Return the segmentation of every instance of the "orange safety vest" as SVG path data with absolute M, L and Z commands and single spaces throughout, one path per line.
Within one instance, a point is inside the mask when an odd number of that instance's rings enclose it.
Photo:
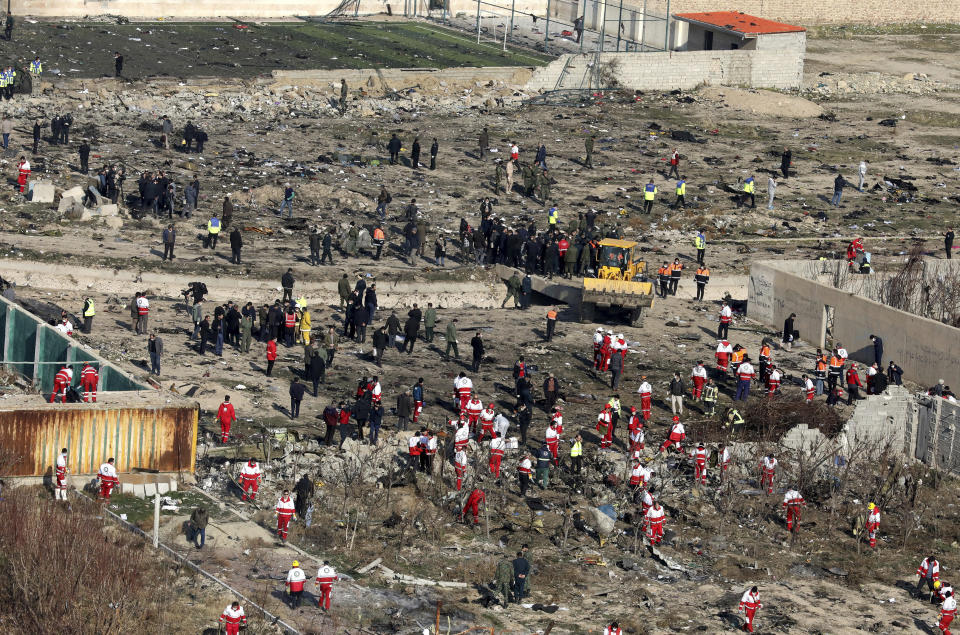
M 556 311 L 552 310 L 549 310 L 547 314 L 547 319 L 550 320 L 556 320 L 558 315 Z
M 745 350 L 741 349 L 732 353 L 732 357 L 731 359 L 732 363 L 737 364 L 742 363 L 744 356 L 744 351 Z
M 373 239 L 376 240 L 384 240 L 384 234 L 383 230 L 378 227 L 374 229 L 373 235 Z
M 770 362 L 770 348 L 768 345 L 764 345 L 760 351 L 759 358 L 761 362 Z

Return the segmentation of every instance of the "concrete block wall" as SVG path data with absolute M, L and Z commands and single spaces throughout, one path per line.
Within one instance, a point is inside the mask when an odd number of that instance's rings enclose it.
M 908 453 L 907 434 L 907 422 L 914 414 L 916 407 L 912 393 L 904 387 L 892 385 L 882 395 L 869 395 L 858 403 L 853 415 L 846 425 L 844 431 L 848 447 L 860 443 L 870 443 L 880 449 L 888 443 L 893 443 L 896 449 Z
M 605 53 L 600 56 L 600 64 L 617 63 L 616 78 L 620 86 L 627 89 L 650 90 L 692 89 L 704 84 L 745 86 L 787 89 L 799 87 L 802 78 L 803 58 L 795 49 L 779 50 L 742 50 L 635 53 Z M 526 90 L 553 90 L 569 59 L 570 63 L 561 88 L 578 88 L 589 84 L 583 78 L 597 58 L 591 54 L 562 56 L 547 66 L 537 70 L 526 86 Z
M 960 358 L 960 329 L 898 310 L 869 299 L 804 278 L 793 271 L 796 264 L 764 261 L 752 264 L 748 287 L 748 317 L 780 330 L 788 313 L 796 313 L 795 325 L 803 341 L 818 346 L 822 344 L 827 320 L 826 306 L 834 307 L 833 340 L 843 343 L 852 359 L 868 364 L 873 362 L 873 350 L 869 335 L 876 334 L 884 341 L 884 360 L 893 360 L 903 369 L 906 377 L 927 386 L 933 385 L 941 378 L 954 388 L 960 388 L 960 371 L 955 360 Z

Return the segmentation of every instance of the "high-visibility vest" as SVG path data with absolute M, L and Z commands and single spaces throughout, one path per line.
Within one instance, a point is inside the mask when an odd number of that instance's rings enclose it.
M 219 218 L 211 218 L 208 224 L 208 232 L 211 234 L 218 234 L 221 229 L 221 224 Z
M 84 311 L 83 316 L 86 317 L 91 317 L 95 315 L 95 308 L 94 301 L 91 299 L 86 310 Z
M 708 268 L 702 267 L 696 271 L 695 276 L 695 280 L 699 283 L 705 284 L 708 282 L 710 273 Z
M 551 208 L 548 212 L 548 220 L 549 224 L 554 225 L 558 222 L 558 210 L 555 208 Z
M 40 74 L 42 71 L 42 63 L 38 61 L 32 61 L 30 67 L 30 72 L 36 74 Z
M 658 191 L 654 183 L 647 183 L 644 188 L 644 200 L 654 200 L 655 196 Z
M 717 386 L 713 385 L 707 385 L 704 389 L 703 397 L 704 401 L 713 402 L 717 401 L 718 390 Z
M 697 249 L 705 249 L 705 239 L 702 234 L 698 234 L 694 240 L 694 247 Z
M 547 314 L 547 319 L 550 320 L 556 320 L 558 315 L 556 311 L 552 310 L 549 310 Z
M 676 195 L 681 196 L 685 195 L 685 181 L 681 180 L 677 182 L 676 191 Z
M 296 313 L 286 313 L 285 316 L 285 326 L 288 328 L 293 328 L 296 323 Z
M 582 449 L 582 441 L 574 441 L 571 447 L 570 454 L 571 457 L 577 457 L 581 456 L 583 452 Z
M 373 239 L 382 241 L 385 237 L 383 230 L 378 227 L 374 229 L 373 235 Z
M 749 177 L 744 184 L 743 191 L 746 193 L 754 193 L 754 181 L 753 177 Z

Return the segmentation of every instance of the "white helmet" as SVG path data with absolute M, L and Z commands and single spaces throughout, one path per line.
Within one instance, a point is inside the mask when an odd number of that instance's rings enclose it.
M 598 332 L 603 332 L 603 328 L 601 327 L 599 327 L 595 330 Z
M 611 335 L 612 337 L 613 333 L 611 330 L 607 330 L 606 333 L 607 335 Z
M 617 339 L 621 340 L 624 339 L 624 335 L 621 333 L 617 335 Z

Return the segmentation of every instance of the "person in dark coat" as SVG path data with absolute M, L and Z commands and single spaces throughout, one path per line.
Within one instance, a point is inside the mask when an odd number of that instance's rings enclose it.
M 883 342 L 881 338 L 871 333 L 870 338 L 873 343 L 875 362 L 878 368 L 878 369 L 882 369 L 883 346 Z
M 386 348 L 389 346 L 390 338 L 386 331 L 386 327 L 384 324 L 374 332 L 372 340 L 374 361 L 378 367 L 382 367 L 382 358 Z
M 792 151 L 785 147 L 783 152 L 781 156 L 781 170 L 784 180 L 788 179 L 789 173 L 789 168 L 791 164 L 792 160 Z
M 312 348 L 310 354 L 307 367 L 307 376 L 313 385 L 313 396 L 318 397 L 318 384 L 325 382 L 325 360 L 318 349 Z
M 373 323 L 378 304 L 378 300 L 376 292 L 376 284 L 374 283 L 366 289 L 364 296 L 364 306 L 367 313 L 367 323 L 369 324 Z
M 534 401 L 533 400 L 531 390 L 532 387 L 529 381 L 526 377 L 521 377 L 516 382 L 516 386 L 518 402 L 525 404 L 528 410 L 532 409 Z
M 786 319 L 784 323 L 782 341 L 785 350 L 792 350 L 792 345 L 794 337 L 794 333 L 795 329 L 794 324 L 794 320 L 796 317 L 796 313 L 791 313 Z
M 525 402 L 521 401 L 514 413 L 517 420 L 521 436 L 521 444 L 525 446 L 527 442 L 527 433 L 532 417 L 532 413 L 527 406 Z
M 407 352 L 408 354 L 412 354 L 415 342 L 417 339 L 419 332 L 421 318 L 418 316 L 410 315 L 414 312 L 411 311 L 407 320 L 404 326 L 404 331 L 405 341 L 401 352 Z
M 370 391 L 365 391 L 361 397 L 357 399 L 352 412 L 353 417 L 356 421 L 359 441 L 363 441 L 363 427 L 369 419 L 372 406 L 371 395 Z
M 390 156 L 389 164 L 393 165 L 397 163 L 402 145 L 401 141 L 397 137 L 395 133 L 394 133 L 387 146 Z
M 353 314 L 353 326 L 356 333 L 356 341 L 359 343 L 365 343 L 366 329 L 368 323 L 367 318 L 367 313 L 360 305 L 354 305 Z
M 304 518 L 313 499 L 315 491 L 315 485 L 309 474 L 304 474 L 301 478 L 295 485 L 293 489 L 295 496 L 294 504 L 297 517 Z
M 319 230 L 315 227 L 311 232 L 309 236 L 309 246 L 311 254 L 310 257 L 310 262 L 311 266 L 315 266 L 319 265 L 320 261 L 321 237 Z
M 559 387 L 559 382 L 556 378 L 553 373 L 549 373 L 543 383 L 544 401 L 545 403 L 544 408 L 547 413 L 551 412 L 558 398 Z
M 418 137 L 415 138 L 412 144 L 411 155 L 411 168 L 415 170 L 419 168 L 419 161 L 420 157 L 421 149 Z
M 305 387 L 296 376 L 294 378 L 289 390 L 291 401 L 290 415 L 292 420 L 299 417 L 300 405 L 305 393 Z
M 230 235 L 230 241 L 232 254 L 231 261 L 234 264 L 241 264 L 241 252 L 243 244 L 242 236 L 239 228 L 235 227 Z
M 401 332 L 401 325 L 398 317 L 395 312 L 391 312 L 391 314 L 388 318 L 385 324 L 390 341 L 395 341 L 396 336 Z
M 89 144 L 85 138 L 78 149 L 80 164 L 80 170 L 81 174 L 86 175 L 88 172 L 88 164 L 90 151 L 91 149 Z
M 514 602 L 519 603 L 524 596 L 528 577 L 530 573 L 530 564 L 524 556 L 522 551 L 517 553 L 517 558 L 513 560 L 514 584 L 513 583 Z
M 439 148 L 438 142 L 436 138 L 434 138 L 430 150 L 430 155 L 431 159 L 430 166 L 430 170 L 436 170 L 436 160 Z
M 472 370 L 474 373 L 479 372 L 481 363 L 485 350 L 481 332 L 477 331 L 475 335 L 471 340 L 471 346 L 473 350 L 473 357 Z
M 407 389 L 397 397 L 396 414 L 398 418 L 398 429 L 404 432 L 412 415 L 414 406 L 414 401 L 411 394 L 411 390 Z

